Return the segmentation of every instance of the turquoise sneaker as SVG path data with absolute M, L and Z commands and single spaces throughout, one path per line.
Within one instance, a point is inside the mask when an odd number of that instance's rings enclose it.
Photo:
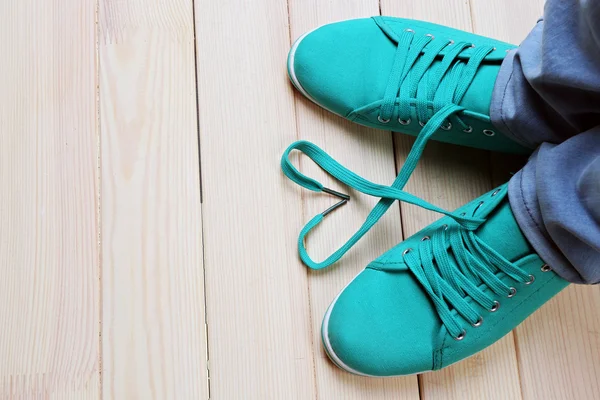
M 449 217 L 443 218 L 398 245 L 368 265 L 337 297 L 326 312 L 322 326 L 322 340 L 327 353 L 333 362 L 342 369 L 355 374 L 373 376 L 389 376 L 415 374 L 443 368 L 481 351 L 507 334 L 542 305 L 568 285 L 536 254 L 522 234 L 513 216 L 507 197 L 507 187 L 504 185 L 457 210 L 486 220 L 477 230 L 464 229 Z
M 300 255 L 305 264 L 314 269 L 325 268 L 342 256 L 379 218 L 378 207 L 383 204 L 383 213 L 394 200 L 404 201 L 447 215 L 393 248 L 369 264 L 336 298 L 327 310 L 322 326 L 322 340 L 327 353 L 336 365 L 350 373 L 376 377 L 415 374 L 443 368 L 483 350 L 512 330 L 538 308 L 568 285 L 537 255 L 523 235 L 512 213 L 507 194 L 506 184 L 452 212 L 441 209 L 395 187 L 375 184 L 346 169 L 310 142 L 295 142 L 285 153 L 282 162 L 283 172 L 295 182 L 311 190 L 328 193 L 339 198 L 339 202 L 311 220 L 301 232 L 298 244 Z M 302 151 L 333 177 L 361 192 L 382 199 L 370 214 L 362 228 L 347 243 L 323 262 L 316 263 L 310 259 L 304 246 L 304 237 L 331 212 L 349 202 L 348 196 L 326 188 L 316 181 L 300 173 L 289 161 L 288 155 L 293 149 Z M 410 155 L 399 177 L 409 176 L 414 158 Z
M 371 127 L 416 135 L 428 124 L 435 132 L 433 138 L 440 141 L 490 150 L 514 153 L 529 154 L 532 150 L 524 147 L 505 136 L 492 125 L 489 114 L 492 92 L 501 64 L 507 52 L 517 46 L 470 33 L 422 21 L 379 16 L 371 18 L 351 20 L 325 25 L 302 36 L 295 42 L 288 56 L 288 74 L 295 87 L 310 100 L 332 112 L 357 123 Z

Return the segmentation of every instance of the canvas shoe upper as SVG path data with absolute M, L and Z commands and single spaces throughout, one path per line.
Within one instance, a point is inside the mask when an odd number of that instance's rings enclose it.
M 371 263 L 346 287 L 329 307 L 322 324 L 322 339 L 327 353 L 336 365 L 352 373 L 373 376 L 391 376 L 413 374 L 440 369 L 472 355 L 494 343 L 509 332 L 568 284 L 551 270 L 529 245 L 516 223 L 507 200 L 507 187 L 504 185 L 457 210 L 486 220 L 478 229 L 470 231 L 461 227 L 450 217 L 443 218 L 398 245 Z
M 352 373 L 373 376 L 404 375 L 439 369 L 472 355 L 497 341 L 568 284 L 551 270 L 531 247 L 521 232 L 509 205 L 506 184 L 451 213 L 402 190 L 415 167 L 426 141 L 427 130 L 419 135 L 399 175 L 390 187 L 373 183 L 348 170 L 315 145 L 303 140 L 290 145 L 282 157 L 282 168 L 287 177 L 309 190 L 328 193 L 339 198 L 336 204 L 312 218 L 300 232 L 298 247 L 301 260 L 312 269 L 326 268 L 341 258 L 380 218 L 395 200 L 403 201 L 447 215 L 393 248 L 371 263 L 343 290 L 330 306 L 323 321 L 322 334 L 324 346 L 331 359 L 340 367 Z M 331 211 L 344 205 L 350 200 L 348 196 L 324 187 L 317 181 L 301 173 L 288 159 L 293 150 L 301 151 L 332 176 L 355 190 L 380 199 L 358 231 L 342 246 L 323 261 L 315 263 L 306 252 L 304 239 Z
M 293 46 L 288 57 L 288 73 L 293 84 L 309 99 L 338 115 L 367 126 L 416 135 L 429 123 L 435 131 L 433 139 L 456 144 L 491 150 L 526 154 L 532 152 L 502 134 L 491 124 L 489 112 L 494 84 L 502 62 L 508 51 L 517 47 L 500 41 L 435 24 L 416 20 L 377 16 L 372 18 L 351 20 L 325 25 L 299 38 Z M 433 116 L 442 112 L 446 114 L 444 120 L 432 122 Z

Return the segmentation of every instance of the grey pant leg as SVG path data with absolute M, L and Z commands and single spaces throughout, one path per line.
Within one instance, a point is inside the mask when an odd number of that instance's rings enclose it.
M 508 55 L 503 64 L 494 89 L 491 112 L 493 123 L 505 134 L 532 148 L 540 146 L 523 169 L 512 178 L 509 185 L 509 199 L 516 218 L 525 235 L 538 253 L 563 278 L 576 283 L 600 283 L 600 24 L 600 1 L 578 0 L 547 0 L 543 17 L 517 50 Z
M 570 137 L 600 125 L 600 0 L 546 0 L 544 15 L 517 50 L 509 53 L 503 63 L 495 85 L 491 108 L 492 123 L 506 135 L 531 148 L 535 148 L 543 142 L 559 144 Z
M 558 145 L 543 143 L 533 155 L 527 165 L 509 181 L 509 200 L 516 219 L 524 234 L 537 252 L 560 276 L 573 283 L 600 283 L 600 126 L 581 134 L 577 135 Z

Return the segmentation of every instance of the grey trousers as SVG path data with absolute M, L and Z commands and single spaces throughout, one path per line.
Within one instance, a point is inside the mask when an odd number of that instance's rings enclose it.
M 541 258 L 563 278 L 574 283 L 600 283 L 600 1 L 586 0 L 547 0 L 543 17 L 516 51 L 509 53 L 502 66 L 494 88 L 491 111 L 492 122 L 501 131 L 519 142 L 536 150 L 524 168 L 512 177 L 509 183 L 509 200 L 519 226 Z

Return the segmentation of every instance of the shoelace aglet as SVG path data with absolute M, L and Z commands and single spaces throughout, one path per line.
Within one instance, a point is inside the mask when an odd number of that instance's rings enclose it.
M 350 201 L 350 196 L 328 188 L 325 187 L 321 190 L 324 192 L 332 195 L 341 199 L 342 200 L 327 209 L 323 212 L 320 214 L 324 217 L 326 216 L 333 211 L 340 207 L 344 205 L 349 201 Z
M 323 187 L 322 191 L 326 193 L 330 194 L 344 200 L 349 201 L 350 201 L 350 196 L 325 187 Z
M 324 217 L 336 209 L 344 205 L 349 201 L 345 199 L 344 199 L 325 210 L 321 215 Z

